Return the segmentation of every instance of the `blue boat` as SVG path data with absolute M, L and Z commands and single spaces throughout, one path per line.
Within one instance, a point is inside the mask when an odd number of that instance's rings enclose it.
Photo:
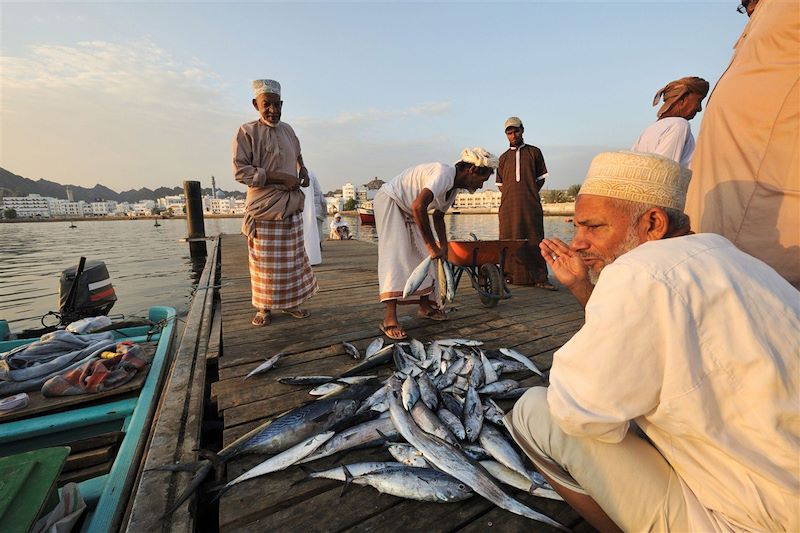
M 174 336 L 176 313 L 172 307 L 157 306 L 149 308 L 148 319 L 151 325 L 129 327 L 113 330 L 116 338 L 141 344 L 146 343 L 155 351 L 146 376 L 136 384 L 137 390 L 121 387 L 117 394 L 114 390 L 103 393 L 75 396 L 61 402 L 55 401 L 48 406 L 47 400 L 42 400 L 38 408 L 26 415 L 25 409 L 0 415 L 0 457 L 79 442 L 86 442 L 102 436 L 114 435 L 118 438 L 108 449 L 117 452 L 102 465 L 107 472 L 79 481 L 78 486 L 87 507 L 86 515 L 81 522 L 81 531 L 96 533 L 117 530 L 122 521 L 145 447 L 165 375 L 171 361 L 171 345 Z M 0 353 L 30 342 L 37 339 L 0 341 Z M 84 475 L 92 469 L 84 469 Z

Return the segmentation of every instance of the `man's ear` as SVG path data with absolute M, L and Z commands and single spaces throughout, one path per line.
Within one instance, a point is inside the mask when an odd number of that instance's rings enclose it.
M 252 104 L 255 109 L 258 110 L 257 102 L 255 98 L 253 99 L 252 100 Z
M 666 237 L 669 230 L 669 221 L 666 212 L 662 209 L 658 207 L 653 207 L 644 214 L 640 220 L 640 227 L 645 231 L 647 240 L 660 240 Z

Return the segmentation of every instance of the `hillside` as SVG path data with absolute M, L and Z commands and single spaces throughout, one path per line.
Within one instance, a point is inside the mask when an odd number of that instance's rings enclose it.
M 160 187 L 154 190 L 146 188 L 127 190 L 119 193 L 101 184 L 98 184 L 91 188 L 69 185 L 72 190 L 75 201 L 95 201 L 99 199 L 131 203 L 143 200 L 154 200 L 163 196 L 183 194 L 183 190 L 181 186 L 171 188 L 165 187 Z M 33 194 L 63 199 L 67 198 L 66 185 L 44 179 L 34 180 L 17 175 L 3 168 L 0 168 L 0 198 L 7 196 L 25 196 Z M 237 191 L 221 191 L 228 197 L 232 196 L 243 198 L 245 193 Z M 203 194 L 211 194 L 211 188 L 203 188 Z

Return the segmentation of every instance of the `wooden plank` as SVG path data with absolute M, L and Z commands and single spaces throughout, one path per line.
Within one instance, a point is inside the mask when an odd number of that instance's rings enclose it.
M 81 469 L 64 472 L 59 476 L 58 485 L 62 486 L 67 483 L 72 482 L 78 483 L 85 480 L 90 479 L 107 474 L 110 470 L 112 466 L 112 462 L 106 462 Z
M 63 470 L 65 472 L 82 469 L 91 466 L 106 462 L 112 460 L 114 456 L 115 446 L 105 446 L 74 453 L 71 452 L 66 461 Z

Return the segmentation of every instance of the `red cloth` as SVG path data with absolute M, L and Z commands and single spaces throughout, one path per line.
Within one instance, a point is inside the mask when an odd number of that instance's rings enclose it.
M 149 363 L 149 358 L 145 356 L 141 347 L 129 341 L 123 341 L 116 345 L 116 356 L 108 359 L 94 359 L 63 374 L 55 376 L 47 381 L 42 388 L 42 394 L 47 397 L 87 394 L 106 391 L 120 386 L 129 381 L 142 369 Z

